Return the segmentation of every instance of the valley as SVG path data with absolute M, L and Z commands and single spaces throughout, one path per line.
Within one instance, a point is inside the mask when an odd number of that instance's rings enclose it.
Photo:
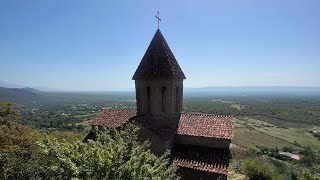
M 283 172 L 278 172 L 284 177 L 291 177 L 290 172 L 296 172 L 300 169 L 311 169 L 316 171 L 320 171 L 319 167 L 320 157 L 320 139 L 319 135 L 320 125 L 320 97 L 296 96 L 223 96 L 214 95 L 206 96 L 185 95 L 184 100 L 184 112 L 190 112 L 229 115 L 235 115 L 235 132 L 231 147 L 232 160 L 230 166 L 232 176 L 237 176 L 242 162 L 247 159 L 257 158 L 264 162 L 276 167 L 285 165 L 288 169 Z M 104 93 L 56 93 L 44 92 L 27 89 L 11 89 L 4 92 L 0 90 L 0 99 L 11 102 L 18 112 L 19 117 L 16 122 L 33 128 L 61 139 L 67 138 L 72 140 L 75 139 L 81 140 L 91 129 L 89 121 L 99 114 L 105 108 L 113 108 L 111 109 L 123 108 L 136 109 L 134 93 L 118 93 L 114 92 Z M 303 161 L 296 161 L 285 158 L 279 155 L 278 151 L 288 151 L 293 153 L 300 154 L 305 157 Z M 312 154 L 304 153 L 309 149 L 311 149 Z

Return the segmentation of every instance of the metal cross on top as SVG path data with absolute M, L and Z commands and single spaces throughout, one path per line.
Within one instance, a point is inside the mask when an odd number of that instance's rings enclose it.
M 159 17 L 159 11 L 157 11 L 157 13 L 158 15 L 155 15 L 155 19 L 156 17 L 158 21 L 158 30 L 159 28 L 159 23 L 161 20 L 160 15 Z

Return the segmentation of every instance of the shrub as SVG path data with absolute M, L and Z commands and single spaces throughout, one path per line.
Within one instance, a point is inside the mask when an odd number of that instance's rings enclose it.
M 242 168 L 243 172 L 249 180 L 274 180 L 279 179 L 277 174 L 273 168 L 273 167 L 265 163 L 260 162 L 256 160 L 247 160 L 242 163 Z
M 307 170 L 303 170 L 298 176 L 298 180 L 320 180 L 320 174 L 318 173 L 312 173 L 311 171 Z
M 71 142 L 60 142 L 55 139 L 47 139 L 44 141 L 39 143 L 42 152 L 45 156 L 42 161 L 47 177 L 54 179 L 59 179 L 63 178 L 70 179 L 76 178 L 81 179 L 160 179 L 178 179 L 178 177 L 175 173 L 177 168 L 169 165 L 168 152 L 159 158 L 150 152 L 148 143 L 140 143 L 138 140 L 138 128 L 132 125 L 128 125 L 124 130 L 109 129 L 102 131 L 97 131 L 97 141 L 89 141 L 89 143 L 83 143 L 79 141 L 70 143 Z

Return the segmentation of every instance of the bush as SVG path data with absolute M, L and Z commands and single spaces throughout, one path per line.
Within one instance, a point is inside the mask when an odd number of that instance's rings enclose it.
M 284 146 L 282 149 L 282 151 L 287 152 L 293 152 L 294 150 L 294 148 L 290 146 Z
M 75 178 L 80 179 L 159 179 L 178 179 L 178 177 L 175 173 L 177 168 L 169 165 L 168 152 L 160 158 L 150 152 L 148 143 L 140 143 L 138 140 L 138 128 L 132 125 L 128 125 L 124 130 L 109 129 L 102 131 L 97 131 L 97 141 L 89 141 L 89 143 L 83 143 L 79 141 L 70 143 L 71 142 L 60 142 L 55 139 L 47 139 L 44 141 L 39 143 L 43 155 L 45 155 L 42 161 L 46 174 L 46 177 L 49 177 L 53 179 L 71 179 Z
M 298 176 L 298 180 L 320 180 L 320 174 L 318 173 L 312 173 L 311 171 L 307 170 L 303 170 Z
M 249 180 L 274 180 L 279 179 L 277 174 L 273 168 L 273 167 L 267 164 L 260 162 L 256 160 L 247 160 L 242 163 L 242 170 L 243 172 Z
M 132 125 L 127 125 L 125 129 L 121 130 L 111 129 L 96 132 L 97 140 L 84 143 L 73 138 L 60 139 L 50 136 L 43 138 L 39 138 L 34 148 L 26 145 L 26 149 L 22 149 L 14 150 L 15 154 L 19 152 L 19 155 L 9 157 L 0 151 L 0 179 L 8 180 L 11 179 L 94 179 L 172 179 L 180 179 L 176 174 L 176 168 L 170 165 L 168 152 L 160 158 L 151 153 L 149 149 L 149 143 L 146 142 L 142 143 L 138 141 L 138 128 Z M 14 153 L 9 152 L 8 155 L 12 155 Z M 8 124 L 14 125 L 12 122 Z M 27 152 L 30 155 L 26 156 Z

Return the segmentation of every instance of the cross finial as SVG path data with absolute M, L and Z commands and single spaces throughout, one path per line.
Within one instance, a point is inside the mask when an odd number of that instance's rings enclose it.
M 161 20 L 160 16 L 159 15 L 159 11 L 157 11 L 157 15 L 155 15 L 155 19 L 156 17 L 158 21 L 158 30 L 159 28 L 159 23 Z

